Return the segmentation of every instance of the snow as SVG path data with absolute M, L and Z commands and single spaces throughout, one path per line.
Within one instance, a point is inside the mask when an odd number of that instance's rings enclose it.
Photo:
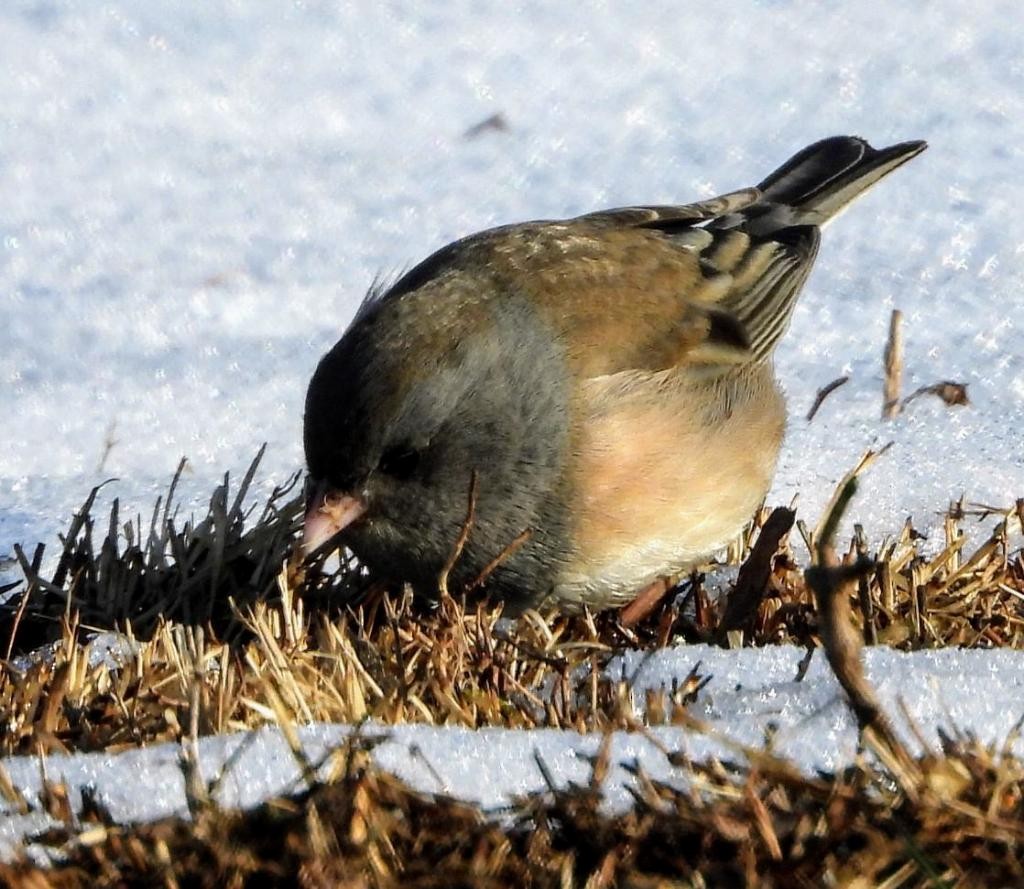
M 15 544 L 51 543 L 94 484 L 114 476 L 104 495 L 145 514 L 184 454 L 189 460 L 183 502 L 199 504 L 228 469 L 237 476 L 267 440 L 263 492 L 301 466 L 301 417 L 305 386 L 319 356 L 336 340 L 375 275 L 397 271 L 454 238 L 490 225 L 630 203 L 685 200 L 752 183 L 809 141 L 837 132 L 863 133 L 877 144 L 926 137 L 932 146 L 832 226 L 777 363 L 793 409 L 791 426 L 771 502 L 788 502 L 797 491 L 804 518 L 815 521 L 834 484 L 867 447 L 897 442 L 867 478 L 852 514 L 876 541 L 912 514 L 926 528 L 953 497 L 1006 506 L 1024 493 L 1024 357 L 1018 325 L 1024 298 L 1024 217 L 1020 215 L 1024 114 L 1024 53 L 1014 0 L 980 2 L 965 19 L 959 2 L 889 4 L 884 15 L 861 3 L 763 2 L 730 10 L 680 8 L 678 3 L 551 5 L 216 2 L 167 6 L 130 0 L 85 5 L 68 0 L 11 0 L 0 9 L 0 48 L 5 82 L 0 119 L 0 413 L 9 429 L 0 459 L 0 557 Z M 972 407 L 956 410 L 922 398 L 896 423 L 880 422 L 881 354 L 892 307 L 906 313 L 908 390 L 946 378 L 968 382 Z M 809 426 L 803 419 L 817 389 L 844 372 L 852 375 Z M 511 129 L 464 140 L 463 131 L 497 111 Z
M 686 767 L 672 767 L 658 745 L 698 761 L 712 755 L 737 760 L 734 742 L 760 749 L 771 735 L 773 749 L 809 773 L 836 770 L 850 764 L 857 752 L 857 729 L 820 650 L 802 681 L 795 679 L 804 651 L 790 647 L 726 651 L 704 645 L 662 650 L 640 664 L 641 653 L 630 652 L 608 670 L 633 678 L 634 700 L 643 701 L 646 688 L 666 688 L 700 662 L 701 674 L 712 678 L 688 711 L 710 727 L 704 734 L 675 727 L 657 726 L 649 734 L 615 732 L 610 753 L 612 767 L 602 787 L 607 805 L 614 810 L 630 804 L 627 789 L 634 780 L 625 767 L 638 763 L 653 778 L 685 783 Z M 537 757 L 559 786 L 589 781 L 589 759 L 597 752 L 602 737 L 557 730 L 468 729 L 419 725 L 383 726 L 369 723 L 358 730 L 365 736 L 387 735 L 389 739 L 373 750 L 374 762 L 422 791 L 445 794 L 480 805 L 497 815 L 518 796 L 546 788 Z M 1006 701 L 1021 701 L 1024 690 L 1024 652 L 942 650 L 907 654 L 878 646 L 865 652 L 866 673 L 889 714 L 905 713 L 930 744 L 937 744 L 937 728 L 974 734 L 984 743 L 1003 745 L 1024 713 L 1024 705 L 1007 706 Z M 85 786 L 116 820 L 138 822 L 187 813 L 179 746 L 163 744 L 114 754 L 98 753 L 10 758 L 2 762 L 14 785 L 35 808 L 27 815 L 16 815 L 10 803 L 0 802 L 0 856 L 9 855 L 17 842 L 51 824 L 37 806 L 42 778 L 67 783 L 75 807 Z M 200 771 L 207 782 L 222 778 L 216 798 L 222 805 L 250 807 L 272 796 L 303 787 L 298 764 L 278 729 L 267 727 L 252 733 L 211 737 L 200 740 Z M 318 763 L 354 729 L 350 726 L 312 725 L 298 730 L 308 760 Z M 902 716 L 893 716 L 910 748 L 919 747 Z M 1016 737 L 1008 749 L 1024 756 L 1024 739 Z
M 244 2 L 154 4 L 141 1 L 9 0 L 0 7 L 0 415 L 7 433 L 0 454 L 0 584 L 18 576 L 4 560 L 17 542 L 50 546 L 93 485 L 114 476 L 99 501 L 121 498 L 123 515 L 147 514 L 184 454 L 190 462 L 180 493 L 186 506 L 201 504 L 226 471 L 239 476 L 265 440 L 269 449 L 257 482 L 265 494 L 302 466 L 301 415 L 306 383 L 319 356 L 336 340 L 375 276 L 397 271 L 461 234 L 516 220 L 572 215 L 605 206 L 687 200 L 755 182 L 805 144 L 832 133 L 860 133 L 877 145 L 925 137 L 931 149 L 873 191 L 826 232 L 819 260 L 776 361 L 791 404 L 791 423 L 770 503 L 787 503 L 798 492 L 800 515 L 813 524 L 837 481 L 866 448 L 896 443 L 870 471 L 850 512 L 875 543 L 898 529 L 908 513 L 926 530 L 955 497 L 1006 508 L 1024 494 L 1024 350 L 1020 330 L 1024 293 L 1024 37 L 1015 0 L 956 2 L 864 4 L 849 0 L 769 0 L 727 6 L 654 0 L 644 4 Z M 854 742 L 849 719 L 821 662 L 799 686 L 792 681 L 799 652 L 685 650 L 657 655 L 640 673 L 638 684 L 683 674 L 699 656 L 717 679 L 701 698 L 706 717 L 734 737 L 758 744 L 770 721 L 781 727 L 774 742 L 809 768 L 847 762 Z M 996 702 L 1020 700 L 1021 656 L 1011 652 L 944 652 L 898 655 L 880 648 L 865 657 L 886 701 L 902 696 L 924 727 L 954 724 L 1000 740 L 1019 715 Z M 537 783 L 534 747 L 562 778 L 587 773 L 571 751 L 593 750 L 597 739 L 551 733 L 461 732 L 404 726 L 377 755 L 381 763 L 434 790 L 407 751 L 414 741 L 456 792 L 492 805 Z M 77 786 L 93 780 L 126 817 L 154 817 L 182 806 L 172 748 L 48 760 L 47 769 Z M 906 315 L 906 392 L 945 379 L 967 382 L 972 405 L 958 410 L 922 397 L 894 422 L 880 421 L 882 351 L 892 308 Z M 290 761 L 273 732 L 265 732 L 236 769 L 251 801 L 287 783 Z M 817 389 L 843 373 L 851 376 L 808 425 L 803 419 Z M 204 771 L 211 773 L 237 738 L 204 741 Z M 500 111 L 510 130 L 462 138 L 468 127 Z M 620 736 L 615 756 L 655 755 L 640 737 Z M 7 762 L 22 787 L 38 780 L 38 762 Z M 311 726 L 309 743 L 330 743 L 342 729 Z M 12 816 L 0 824 L 7 839 L 22 829 Z M 116 781 L 130 763 L 140 782 Z

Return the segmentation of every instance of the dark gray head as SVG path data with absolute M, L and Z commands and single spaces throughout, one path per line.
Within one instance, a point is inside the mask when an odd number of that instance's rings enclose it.
M 476 514 L 466 547 L 452 575 L 452 590 L 474 579 L 486 564 L 529 528 L 531 539 L 494 574 L 494 583 L 505 597 L 542 594 L 556 565 L 550 560 L 566 523 L 554 493 L 561 484 L 567 433 L 568 388 L 563 358 L 549 331 L 516 293 L 503 292 L 479 275 L 440 275 L 413 292 L 392 292 L 366 306 L 342 338 L 320 362 L 307 392 L 304 439 L 310 477 L 324 489 L 355 499 L 365 508 L 340 538 L 371 568 L 394 578 L 414 581 L 427 595 L 437 591 L 437 579 L 465 523 L 473 474 L 477 474 Z

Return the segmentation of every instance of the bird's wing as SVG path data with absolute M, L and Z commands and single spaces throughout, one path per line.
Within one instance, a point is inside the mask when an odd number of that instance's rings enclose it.
M 382 298 L 389 299 L 464 277 L 464 298 L 455 304 L 459 312 L 487 289 L 498 299 L 524 292 L 560 340 L 574 369 L 586 376 L 691 366 L 715 375 L 740 365 L 766 361 L 786 328 L 798 294 L 812 266 L 819 243 L 819 228 L 877 181 L 925 149 L 924 142 L 909 142 L 877 150 L 858 137 L 836 136 L 806 147 L 757 186 L 687 205 L 629 207 L 593 213 L 565 221 L 525 223 L 482 232 L 445 247 L 406 274 Z
M 747 188 L 705 200 L 684 205 L 666 205 L 634 206 L 594 212 L 577 217 L 573 221 L 604 227 L 626 227 L 644 225 L 662 225 L 675 223 L 691 225 L 737 212 L 755 204 L 762 197 L 758 188 Z
M 771 236 L 754 237 L 736 229 L 713 230 L 699 226 L 709 217 L 699 217 L 691 208 L 715 206 L 715 202 L 678 208 L 626 208 L 557 223 L 538 224 L 509 231 L 494 247 L 492 262 L 499 276 L 527 292 L 533 305 L 557 333 L 576 372 L 586 377 L 630 371 L 659 371 L 687 365 L 711 375 L 766 358 L 784 329 L 794 300 L 810 268 L 817 245 L 817 229 L 809 226 L 786 229 Z M 736 196 L 725 196 L 719 205 L 728 213 L 736 213 Z
M 623 332 L 602 360 L 610 367 L 639 362 L 638 368 L 686 364 L 702 366 L 714 373 L 737 363 L 766 361 L 786 329 L 798 295 L 816 256 L 822 227 L 862 193 L 927 147 L 921 140 L 876 149 L 856 136 L 834 136 L 805 147 L 755 187 L 679 207 L 634 207 L 589 214 L 568 222 L 564 263 L 550 252 L 551 277 L 560 279 L 561 288 L 546 284 L 544 295 L 560 304 L 567 323 L 598 328 L 613 324 Z M 606 243 L 612 262 L 600 264 L 601 242 Z M 613 338 L 594 335 L 590 343 L 606 342 Z M 571 295 L 582 291 L 592 294 L 588 301 Z M 598 311 L 608 313 L 608 322 L 592 317 Z M 580 243 L 574 247 L 569 230 L 573 230 Z

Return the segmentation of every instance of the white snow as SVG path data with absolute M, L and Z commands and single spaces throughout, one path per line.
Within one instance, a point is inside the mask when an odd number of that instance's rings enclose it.
M 238 474 L 267 440 L 264 491 L 302 465 L 301 420 L 305 386 L 317 359 L 337 338 L 375 275 L 398 270 L 457 236 L 495 224 L 635 202 L 671 202 L 750 184 L 810 141 L 831 133 L 857 132 L 880 144 L 925 137 L 932 146 L 832 226 L 777 363 L 792 406 L 791 428 L 771 502 L 786 502 L 798 491 L 803 516 L 815 521 L 835 482 L 868 446 L 898 442 L 870 474 L 852 511 L 874 541 L 896 530 L 908 512 L 925 526 L 958 495 L 1003 507 L 1024 494 L 1024 358 L 1019 327 L 1024 297 L 1024 139 L 1024 39 L 1013 0 L 982 0 L 965 18 L 960 2 L 887 4 L 885 12 L 854 2 L 774 2 L 697 8 L 663 0 L 643 4 L 207 3 L 168 6 L 133 0 L 85 5 L 68 0 L 11 0 L 0 7 L 0 56 L 4 80 L 0 125 L 0 413 L 7 431 L 0 457 L 0 557 L 15 543 L 51 543 L 94 483 L 116 476 L 104 494 L 145 513 L 186 455 L 185 504 L 204 498 L 226 470 Z M 973 405 L 959 411 L 922 398 L 896 423 L 880 422 L 881 354 L 892 306 L 906 313 L 908 390 L 946 378 L 968 382 Z M 817 388 L 845 372 L 853 376 L 808 426 L 803 419 Z M 465 140 L 461 133 L 494 111 L 503 113 L 511 129 Z M 100 469 L 105 439 L 116 442 Z
M 301 466 L 301 414 L 306 383 L 319 356 L 337 339 L 375 275 L 401 269 L 458 236 L 498 223 L 575 214 L 606 206 L 683 201 L 755 182 L 796 150 L 825 135 L 857 132 L 877 145 L 925 137 L 930 150 L 883 184 L 827 230 L 819 261 L 776 360 L 793 415 L 771 503 L 787 503 L 798 491 L 801 514 L 813 524 L 837 481 L 867 447 L 897 442 L 866 478 L 850 514 L 876 543 L 911 514 L 926 529 L 957 496 L 1003 508 L 1024 495 L 1024 350 L 1020 330 L 1024 298 L 1024 41 L 1016 0 L 945 1 L 875 5 L 854 0 L 686 4 L 662 0 L 642 4 L 242 2 L 155 4 L 139 0 L 9 0 L 0 6 L 0 415 L 0 584 L 18 575 L 2 563 L 16 542 L 50 545 L 94 484 L 113 476 L 100 501 L 121 497 L 124 515 L 147 514 L 183 454 L 190 460 L 181 495 L 187 505 L 203 501 L 226 470 L 239 476 L 264 440 L 270 445 L 258 481 L 265 493 Z M 757 743 L 770 721 L 781 726 L 775 742 L 809 768 L 847 762 L 854 744 L 848 717 L 821 662 L 799 686 L 792 681 L 798 651 L 726 652 L 686 649 L 657 655 L 638 681 L 663 681 L 703 657 L 717 679 L 700 699 L 708 717 L 731 736 Z M 1017 717 L 1004 703 L 1020 699 L 1021 656 L 1011 653 L 941 652 L 908 656 L 868 651 L 869 670 L 889 703 L 902 694 L 923 727 L 956 724 L 998 741 Z M 457 732 L 407 726 L 377 757 L 429 790 L 428 772 L 402 752 L 415 740 L 454 792 L 492 804 L 538 783 L 530 752 L 537 746 L 561 778 L 587 773 L 570 751 L 595 748 L 596 739 L 550 733 Z M 77 786 L 93 779 L 123 817 L 150 817 L 182 808 L 173 749 L 49 760 L 47 769 Z M 947 378 L 968 383 L 972 406 L 954 410 L 921 398 L 896 422 L 880 421 L 882 349 L 892 308 L 906 314 L 906 391 Z M 282 786 L 291 760 L 270 732 L 235 769 L 252 800 Z M 845 372 L 852 381 L 831 396 L 810 426 L 802 419 L 819 387 Z M 498 111 L 511 128 L 465 140 L 464 130 Z M 236 739 L 209 739 L 203 747 L 209 773 Z M 6 763 L 22 787 L 39 780 L 35 760 Z M 617 758 L 640 754 L 646 741 L 618 737 Z M 309 743 L 337 738 L 340 728 L 308 728 Z M 12 816 L 0 824 L 8 840 L 22 828 Z

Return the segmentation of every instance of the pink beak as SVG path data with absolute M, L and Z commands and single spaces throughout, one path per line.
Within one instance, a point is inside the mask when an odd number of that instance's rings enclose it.
M 361 497 L 345 494 L 330 489 L 322 482 L 313 492 L 307 501 L 302 545 L 304 553 L 308 555 L 321 547 L 362 516 L 366 509 L 366 501 Z

